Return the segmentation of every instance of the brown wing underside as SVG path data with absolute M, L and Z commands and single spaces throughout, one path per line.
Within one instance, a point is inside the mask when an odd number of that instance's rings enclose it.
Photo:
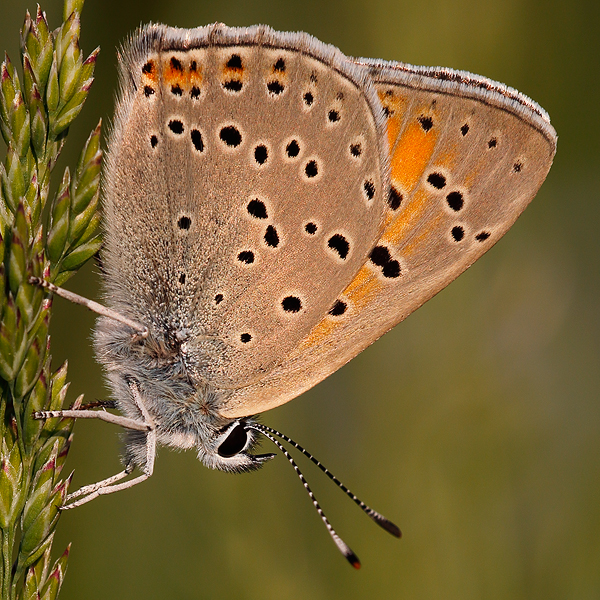
M 451 282 L 502 237 L 533 198 L 547 175 L 555 152 L 556 135 L 543 111 L 528 99 L 498 84 L 477 77 L 472 82 L 449 81 L 405 69 L 370 64 L 381 102 L 388 116 L 387 131 L 390 150 L 392 190 L 385 228 L 371 255 L 338 299 L 336 314 L 328 314 L 312 330 L 278 368 L 257 384 L 231 392 L 221 410 L 224 415 L 234 417 L 257 413 L 287 402 L 334 372 Z

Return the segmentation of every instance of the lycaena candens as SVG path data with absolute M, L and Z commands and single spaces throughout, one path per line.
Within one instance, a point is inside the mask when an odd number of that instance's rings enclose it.
M 70 495 L 71 507 L 142 481 L 152 474 L 156 444 L 195 449 L 206 466 L 235 472 L 256 469 L 273 456 L 250 453 L 260 432 L 277 444 L 290 439 L 256 422 L 252 416 L 291 400 L 332 373 L 448 284 L 500 239 L 534 196 L 550 170 L 557 139 L 546 113 L 533 101 L 504 85 L 463 72 L 352 58 L 304 33 L 280 33 L 263 26 L 240 29 L 217 24 L 190 30 L 151 25 L 135 34 L 120 56 L 121 91 L 108 150 L 104 182 L 105 245 L 103 255 L 106 309 L 45 285 L 100 312 L 95 344 L 122 416 L 88 410 L 40 414 L 100 418 L 128 428 L 124 472 Z M 365 511 L 390 532 L 399 535 L 399 529 L 363 504 Z M 328 526 L 339 548 L 356 567 L 359 560 Z M 143 474 L 119 484 L 137 466 Z

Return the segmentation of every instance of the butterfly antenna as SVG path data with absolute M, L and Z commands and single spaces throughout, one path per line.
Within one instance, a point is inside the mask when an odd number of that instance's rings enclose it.
M 302 453 L 308 458 L 320 469 L 341 489 L 377 524 L 391 534 L 398 538 L 402 535 L 399 527 L 379 513 L 371 508 L 362 501 L 353 493 L 339 480 L 319 461 L 309 452 L 293 440 L 287 436 L 274 429 L 262 424 L 253 424 L 251 425 L 266 436 L 268 432 L 277 436 L 291 445 Z
M 356 555 L 351 549 L 339 536 L 333 528 L 324 513 L 298 466 L 291 455 L 279 441 L 269 433 L 270 429 L 259 424 L 252 424 L 247 427 L 253 429 L 261 433 L 277 446 L 292 466 L 307 492 L 314 506 L 326 527 L 334 542 L 340 551 L 348 561 L 355 569 L 359 569 L 361 565 L 360 561 Z

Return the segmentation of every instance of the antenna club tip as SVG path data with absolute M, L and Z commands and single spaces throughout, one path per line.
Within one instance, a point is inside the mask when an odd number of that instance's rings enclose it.
M 397 538 L 402 538 L 402 533 L 400 529 L 396 526 L 394 526 L 394 528 L 389 532 Z
M 374 518 L 375 522 L 392 535 L 397 538 L 402 538 L 402 533 L 399 527 L 395 524 L 384 517 L 378 514 L 376 518 Z
M 361 567 L 361 563 L 357 556 L 353 553 L 346 555 L 346 558 L 351 565 L 358 571 Z

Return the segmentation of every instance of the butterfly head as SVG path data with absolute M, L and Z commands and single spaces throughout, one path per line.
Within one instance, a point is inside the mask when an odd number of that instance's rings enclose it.
M 234 420 L 214 433 L 208 440 L 204 439 L 198 447 L 198 457 L 208 467 L 230 472 L 243 472 L 257 470 L 267 461 L 274 457 L 272 453 L 256 455 L 251 453 L 258 444 L 258 432 L 248 427 L 252 420 L 247 418 Z

